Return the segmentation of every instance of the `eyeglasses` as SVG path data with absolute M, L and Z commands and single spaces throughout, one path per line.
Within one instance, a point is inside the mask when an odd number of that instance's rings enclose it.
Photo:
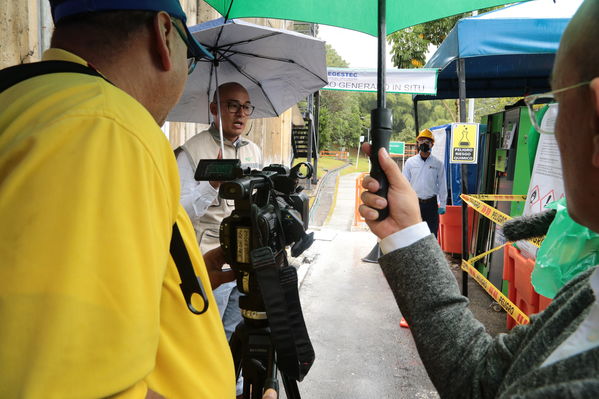
M 186 34 L 182 31 L 173 19 L 171 19 L 171 21 L 176 30 L 183 41 L 185 43 L 188 50 L 187 52 L 188 64 L 188 75 L 190 75 L 194 70 L 197 64 L 198 60 L 198 58 L 194 57 L 191 53 L 190 48 L 190 44 Z
M 523 99 L 528 108 L 530 120 L 535 129 L 540 133 L 547 134 L 554 134 L 553 127 L 549 128 L 540 124 L 541 116 L 545 111 L 544 105 L 550 106 L 558 103 L 555 98 L 555 94 L 561 93 L 571 89 L 578 88 L 589 84 L 591 81 L 586 81 L 577 84 L 545 93 L 527 96 Z
M 243 105 L 238 102 L 234 101 L 228 101 L 227 104 L 227 108 L 230 113 L 237 113 L 241 109 L 243 110 L 243 114 L 246 116 L 250 116 L 253 112 L 255 108 L 256 107 L 250 104 L 243 104 Z

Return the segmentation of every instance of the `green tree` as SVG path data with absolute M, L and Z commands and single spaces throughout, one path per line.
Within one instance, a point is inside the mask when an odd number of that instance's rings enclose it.
M 357 145 L 360 136 L 363 132 L 363 123 L 361 117 L 359 96 L 355 93 L 351 92 L 330 90 L 323 90 L 321 93 L 321 106 L 319 116 L 320 150 L 339 150 L 352 148 Z M 328 44 L 326 46 L 326 54 L 327 66 L 332 67 L 347 67 L 348 63 Z
M 506 106 L 512 105 L 517 102 L 520 98 L 507 97 L 505 98 L 489 98 L 477 99 L 475 104 L 474 117 L 475 122 L 485 123 L 487 122 L 480 119 L 487 115 L 499 112 L 504 110 Z
M 349 66 L 349 65 L 336 51 L 330 44 L 325 44 L 326 52 L 326 63 L 327 67 L 338 67 L 345 68 Z
M 321 93 L 321 106 L 319 116 L 320 150 L 332 150 L 351 149 L 357 146 L 360 136 L 365 135 L 370 127 L 370 113 L 377 105 L 376 93 L 370 92 L 359 92 L 324 90 Z M 416 134 L 412 96 L 408 94 L 387 93 L 387 106 L 392 112 L 392 140 L 410 142 L 415 141 Z M 419 107 L 420 129 L 450 123 L 456 120 L 451 111 L 456 102 L 449 100 L 421 102 Z M 340 57 L 333 48 L 327 45 L 327 66 L 347 67 L 347 62 Z
M 428 22 L 401 30 L 392 34 L 387 37 L 387 41 L 391 45 L 392 63 L 398 68 L 415 68 L 422 67 L 425 63 L 425 59 L 429 44 L 436 46 L 440 45 L 457 22 L 460 19 L 471 15 L 471 13 L 464 13 Z M 501 7 L 493 7 L 480 10 L 480 12 L 487 12 Z

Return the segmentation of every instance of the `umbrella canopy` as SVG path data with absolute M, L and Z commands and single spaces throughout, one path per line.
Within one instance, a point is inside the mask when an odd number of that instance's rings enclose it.
M 381 183 L 381 188 L 377 194 L 386 197 L 388 186 L 387 180 L 378 163 L 377 153 L 380 148 L 389 148 L 389 142 L 392 132 L 391 112 L 386 108 L 385 79 L 385 58 L 386 34 L 411 26 L 452 15 L 487 7 L 500 5 L 513 2 L 502 0 L 324 0 L 204 0 L 227 18 L 252 17 L 261 17 L 287 19 L 331 25 L 364 32 L 378 37 L 377 106 L 371 113 L 372 148 L 371 153 L 371 175 Z M 379 221 L 386 217 L 387 208 L 379 212 Z
M 209 123 L 209 105 L 218 80 L 218 85 L 229 82 L 237 82 L 247 88 L 252 104 L 256 107 L 251 118 L 276 117 L 298 102 L 327 84 L 326 55 L 324 41 L 292 31 L 265 27 L 238 20 L 225 20 L 221 18 L 189 28 L 192 35 L 215 56 L 215 61 L 199 62 L 195 70 L 189 77 L 181 100 L 168 116 L 169 121 Z
M 516 97 L 550 90 L 549 80 L 555 55 L 563 32 L 570 19 L 581 4 L 583 0 L 535 0 L 472 17 L 464 18 L 459 21 L 427 63 L 427 68 L 440 68 L 437 96 L 415 95 L 415 101 L 450 98 L 458 98 L 458 78 L 456 68 L 459 59 L 465 59 L 466 98 L 495 97 Z
M 331 0 L 325 1 L 315 0 L 204 0 L 226 18 L 261 17 L 302 21 L 330 25 L 359 31 L 378 37 L 378 73 L 377 112 L 372 114 L 371 121 L 374 141 L 378 141 L 380 129 L 387 130 L 391 127 L 390 112 L 386 112 L 385 83 L 385 35 L 407 27 L 456 14 L 512 2 L 504 0 Z M 381 143 L 388 148 L 388 140 L 383 137 Z M 373 149 L 378 149 L 377 142 Z
M 222 15 L 230 18 L 251 17 L 261 17 L 302 21 L 341 27 L 377 36 L 379 24 L 377 17 L 378 0 L 297 0 L 293 1 L 285 0 L 205 0 Z M 387 15 L 386 30 L 387 34 L 415 25 L 456 14 L 493 6 L 510 3 L 514 1 L 488 0 L 386 0 L 386 7 Z

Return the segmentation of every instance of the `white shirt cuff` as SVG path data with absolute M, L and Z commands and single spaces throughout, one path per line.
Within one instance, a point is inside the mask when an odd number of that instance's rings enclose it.
M 193 204 L 194 211 L 197 217 L 202 217 L 206 213 L 208 208 L 214 201 L 218 195 L 218 190 L 213 187 L 208 181 L 200 181 L 196 188 L 196 198 Z
M 398 249 L 406 247 L 431 234 L 427 224 L 425 221 L 419 223 L 403 229 L 382 239 L 380 243 L 380 248 L 384 255 Z

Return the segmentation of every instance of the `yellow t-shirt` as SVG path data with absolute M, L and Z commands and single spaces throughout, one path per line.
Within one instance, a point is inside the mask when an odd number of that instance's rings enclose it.
M 196 244 L 194 230 L 179 201 L 179 180 L 176 161 L 167 139 L 146 109 L 129 95 L 101 78 L 75 73 L 38 75 L 0 93 L 0 366 L 0 398 L 97 398 L 109 396 L 143 399 L 148 387 L 169 398 L 234 398 L 235 385 L 232 361 L 203 261 Z M 176 219 L 196 271 L 206 289 L 210 303 L 208 311 L 198 316 L 188 311 L 179 288 L 180 278 L 169 253 L 170 236 Z M 49 49 L 43 58 L 86 63 L 81 58 L 60 49 Z

